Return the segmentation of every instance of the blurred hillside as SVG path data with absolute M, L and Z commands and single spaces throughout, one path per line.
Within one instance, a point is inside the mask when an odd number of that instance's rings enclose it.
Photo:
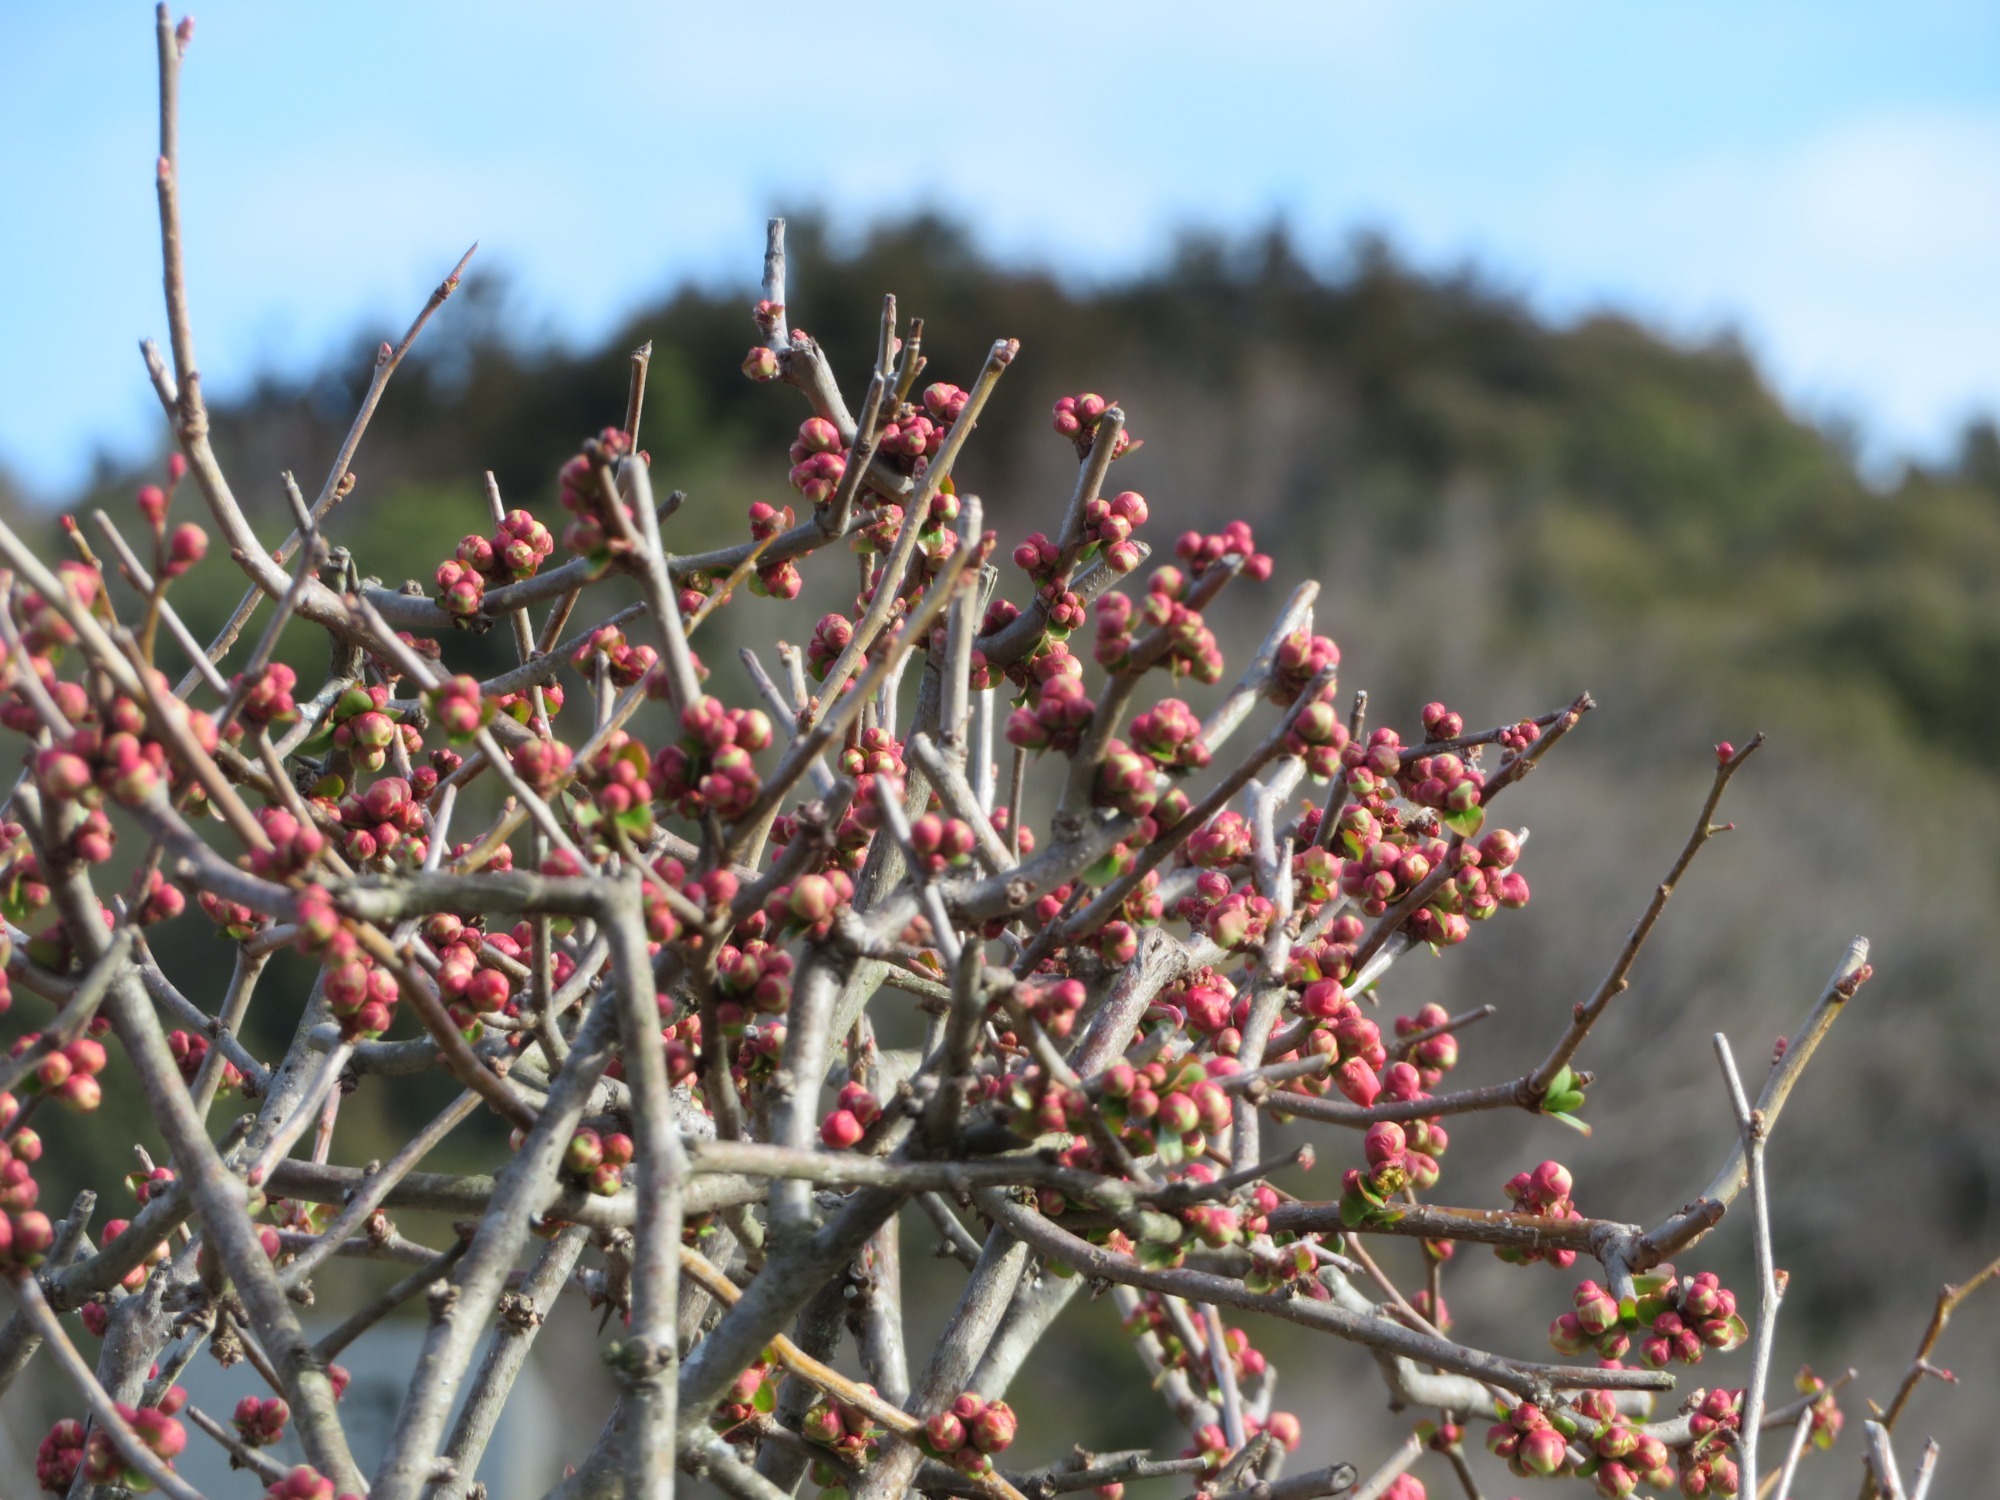
M 1540 1056 L 1573 1002 L 1587 994 L 1679 846 L 1707 784 L 1715 741 L 1770 734 L 1723 808 L 1740 829 L 1705 852 L 1583 1060 L 1598 1073 L 1588 1142 L 1526 1117 L 1464 1120 L 1446 1162 L 1442 1200 L 1496 1206 L 1505 1175 L 1554 1153 L 1575 1167 L 1586 1212 L 1651 1221 L 1705 1183 L 1732 1132 L 1707 1037 L 1724 1028 L 1751 1069 L 1804 1013 L 1853 932 L 1872 938 L 1877 977 L 1840 1023 L 1779 1128 L 1772 1152 L 1779 1261 L 1793 1272 L 1777 1367 L 1864 1365 L 1859 1391 L 1887 1399 L 1938 1285 L 2000 1252 L 2000 1043 L 1991 978 L 2000 968 L 2000 794 L 1988 748 L 2000 734 L 2000 435 L 1976 425 L 1951 463 L 1909 469 L 1886 493 L 1865 484 L 1846 445 L 1784 409 L 1744 350 L 1725 340 L 1688 347 L 1611 315 L 1553 329 L 1477 277 L 1425 278 L 1365 241 L 1323 274 L 1280 235 L 1234 244 L 1190 239 L 1158 273 L 1092 289 L 986 263 L 956 227 L 920 218 L 843 247 L 809 222 L 792 225 L 790 314 L 827 346 L 853 397 L 873 350 L 882 293 L 925 322 L 926 377 L 968 382 L 993 337 L 1023 342 L 959 473 L 1007 544 L 1059 520 L 1073 459 L 1046 421 L 1054 397 L 1091 388 L 1120 400 L 1144 446 L 1116 476 L 1153 502 L 1155 546 L 1188 524 L 1246 516 L 1279 565 L 1268 590 L 1241 589 L 1225 611 L 1240 643 L 1300 579 L 1323 579 L 1316 627 L 1342 643 L 1345 687 L 1370 690 L 1373 719 L 1414 731 L 1417 705 L 1440 696 L 1480 727 L 1552 708 L 1589 688 L 1603 705 L 1506 804 L 1507 822 L 1531 827 L 1532 906 L 1482 928 L 1466 951 L 1407 960 L 1387 982 L 1388 1009 L 1495 1002 L 1501 1015 L 1465 1040 L 1462 1080 L 1497 1080 Z M 512 336 L 505 288 L 472 282 L 434 323 L 369 430 L 344 525 L 364 573 L 425 579 L 463 531 L 485 525 L 479 478 L 491 468 L 509 501 L 552 515 L 555 471 L 579 440 L 621 415 L 629 349 L 655 344 L 643 430 L 658 485 L 689 492 L 668 545 L 689 551 L 744 535 L 748 501 L 786 502 L 784 450 L 804 412 L 795 393 L 751 385 L 736 368 L 752 335 L 744 286 L 680 292 L 590 352 L 526 347 Z M 339 443 L 368 372 L 373 334 L 304 386 L 267 385 L 216 419 L 224 465 L 277 532 L 280 469 L 297 468 L 309 491 Z M 1955 1323 L 1942 1356 L 1970 1388 L 1925 1390 L 1903 1431 L 1946 1442 L 1938 1495 L 1983 1493 L 1972 1476 L 2000 1462 L 2000 1297 Z M 1534 1353 L 1572 1278 L 1462 1253 L 1446 1281 L 1466 1337 Z M 1380 1430 L 1380 1389 L 1362 1357 L 1284 1361 L 1291 1331 L 1266 1329 L 1316 1456 L 1371 1460 L 1358 1435 Z M 1126 1368 L 1113 1337 L 1058 1347 L 1024 1393 L 1026 1434 L 1037 1402 L 1101 1401 Z M 1694 1260 L 1742 1276 L 1748 1232 L 1732 1218 Z M 190 611 L 220 617 L 239 589 L 218 558 Z M 1108 1439 L 1146 1440 L 1151 1414 L 1124 1400 L 1105 1407 Z M 189 918 L 177 952 L 221 951 Z M 801 604 L 780 629 L 801 639 L 816 612 Z M 451 644 L 454 653 L 498 652 L 498 639 Z M 93 499 L 122 514 L 125 484 Z

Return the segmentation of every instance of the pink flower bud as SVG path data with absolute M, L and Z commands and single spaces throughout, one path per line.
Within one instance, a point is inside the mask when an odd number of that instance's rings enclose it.
M 1566 1460 L 1566 1445 L 1562 1435 L 1550 1426 L 1544 1426 L 1523 1434 L 1516 1454 L 1525 1467 L 1538 1475 L 1547 1476 L 1555 1474 Z
M 930 1418 L 925 1425 L 924 1432 L 926 1440 L 934 1452 L 949 1456 L 963 1446 L 966 1440 L 965 1424 L 954 1413 L 947 1411 Z
M 176 527 L 169 537 L 165 557 L 160 571 L 164 577 L 169 579 L 178 577 L 205 557 L 208 546 L 208 534 L 198 525 L 188 521 Z
M 1348 1058 L 1334 1070 L 1333 1079 L 1341 1093 L 1353 1102 L 1365 1108 L 1373 1104 L 1382 1090 L 1382 1083 L 1372 1068 L 1359 1058 Z
M 820 1133 L 822 1141 L 831 1149 L 846 1149 L 855 1145 L 864 1136 L 864 1127 L 849 1109 L 837 1109 L 825 1116 Z
M 1013 1442 L 1017 1428 L 1017 1418 L 1004 1401 L 995 1401 L 984 1409 L 971 1423 L 968 1434 L 973 1445 L 983 1453 L 992 1454 L 1005 1450 Z
M 1372 1168 L 1400 1161 L 1406 1149 L 1406 1139 L 1404 1129 L 1394 1122 L 1380 1121 L 1371 1125 L 1364 1138 L 1364 1154 Z

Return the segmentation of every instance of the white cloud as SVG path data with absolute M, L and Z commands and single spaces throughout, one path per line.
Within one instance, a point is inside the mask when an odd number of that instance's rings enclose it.
M 1648 178 L 1595 172 L 1554 182 L 1512 225 L 1469 235 L 1505 262 L 1531 270 L 1543 305 L 1571 310 L 1607 299 L 1693 332 L 1732 322 L 1743 329 L 1782 389 L 1808 406 L 1860 414 L 1878 450 L 1939 447 L 1973 408 L 2000 408 L 2000 165 L 2000 117 L 1975 114 L 1896 114 L 1853 120 L 1781 151 L 1712 153 Z

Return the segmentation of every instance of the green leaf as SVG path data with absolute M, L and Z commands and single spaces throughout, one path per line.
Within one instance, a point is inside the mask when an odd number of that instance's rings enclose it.
M 1557 1112 L 1548 1112 L 1547 1117 L 1585 1136 L 1589 1136 L 1593 1133 L 1592 1128 L 1588 1123 L 1570 1114 Z
M 1100 888 L 1107 885 L 1120 874 L 1121 866 L 1121 857 L 1114 851 L 1099 860 L 1084 871 L 1081 877 L 1085 884 L 1094 888 Z
M 1726 1342 L 1717 1347 L 1723 1352 L 1737 1348 L 1750 1337 L 1751 1330 L 1740 1315 L 1732 1314 L 1727 1321 L 1729 1336 Z
M 1485 815 L 1483 807 L 1476 805 L 1461 812 L 1446 812 L 1441 820 L 1456 833 L 1467 839 L 1475 838 L 1483 826 Z
M 1549 1081 L 1546 1091 L 1546 1096 L 1551 1096 L 1569 1091 L 1573 1088 L 1575 1075 L 1573 1069 L 1565 1064 Z
M 1544 1112 L 1552 1114 L 1573 1114 L 1585 1103 L 1586 1097 L 1584 1093 L 1574 1088 L 1558 1092 L 1553 1092 L 1544 1098 L 1542 1108 Z
M 1340 1208 L 1340 1215 L 1343 1226 L 1350 1229 L 1363 1227 L 1372 1221 L 1375 1210 L 1366 1200 L 1358 1196 L 1352 1194 L 1343 1197 Z
M 777 1402 L 777 1394 L 775 1382 L 767 1380 L 759 1384 L 751 1402 L 755 1410 L 766 1415 L 774 1413 Z

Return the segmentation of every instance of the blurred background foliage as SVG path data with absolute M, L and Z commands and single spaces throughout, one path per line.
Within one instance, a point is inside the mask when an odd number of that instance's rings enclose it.
M 1503 807 L 1509 826 L 1529 826 L 1534 904 L 1478 930 L 1465 950 L 1409 958 L 1386 983 L 1386 1012 L 1496 1002 L 1500 1016 L 1466 1036 L 1458 1080 L 1483 1082 L 1529 1066 L 1597 978 L 1683 839 L 1709 778 L 1715 741 L 1770 734 L 1723 809 L 1741 830 L 1704 854 L 1582 1060 L 1597 1073 L 1590 1140 L 1514 1115 L 1457 1119 L 1439 1201 L 1498 1206 L 1503 1177 L 1550 1154 L 1574 1166 L 1585 1212 L 1649 1222 L 1696 1193 L 1732 1134 L 1707 1038 L 1724 1028 L 1753 1067 L 1796 1024 L 1855 931 L 1873 938 L 1877 977 L 1843 1019 L 1780 1126 L 1772 1151 L 1778 1260 L 1792 1271 L 1779 1368 L 1863 1366 L 1859 1391 L 1886 1400 L 1938 1286 L 2000 1252 L 2000 1027 L 1994 1024 L 2000 825 L 2000 433 L 1973 423 L 1954 458 L 1871 484 L 1849 439 L 1789 412 L 1736 341 L 1676 342 L 1612 313 L 1551 327 L 1477 273 L 1418 275 L 1377 239 L 1318 256 L 1275 231 L 1239 241 L 1192 235 L 1152 274 L 1086 286 L 985 259 L 961 226 L 922 216 L 843 239 L 809 217 L 792 223 L 790 316 L 825 344 L 856 399 L 885 291 L 925 324 L 926 378 L 968 383 L 993 337 L 1023 344 L 958 472 L 1009 548 L 1059 519 L 1073 458 L 1046 423 L 1055 396 L 1090 389 L 1121 401 L 1143 446 L 1114 475 L 1152 501 L 1156 550 L 1186 526 L 1245 516 L 1278 564 L 1269 589 L 1239 588 L 1217 611 L 1239 654 L 1296 582 L 1321 578 L 1316 627 L 1342 643 L 1345 686 L 1371 692 L 1371 719 L 1415 735 L 1417 706 L 1440 696 L 1481 727 L 1549 709 L 1589 688 L 1602 706 Z M 642 436 L 659 487 L 686 490 L 668 545 L 685 552 L 744 537 L 748 502 L 787 503 L 785 448 L 805 411 L 795 394 L 742 379 L 751 287 L 688 288 L 639 313 L 603 347 L 570 350 L 518 338 L 505 285 L 474 278 L 435 321 L 373 421 L 337 531 L 367 575 L 424 580 L 466 530 L 487 530 L 482 474 L 558 528 L 554 475 L 579 440 L 622 416 L 629 350 L 654 343 Z M 277 474 L 296 468 L 309 493 L 344 433 L 371 367 L 372 334 L 303 383 L 266 383 L 216 416 L 219 452 L 265 536 L 286 525 Z M 1023 1462 L 1053 1457 L 1080 1420 L 1098 1443 L 1174 1441 L 1102 1303 L 1047 1347 L 1022 1384 Z M 1385 1446 L 1381 1389 L 1364 1355 L 1259 1324 L 1316 1459 L 1370 1463 Z M 1964 1314 L 1942 1356 L 1972 1388 L 1924 1391 L 1904 1431 L 1946 1441 L 1942 1495 L 1999 1462 L 2000 1300 Z M 1575 1278 L 1463 1251 L 1447 1270 L 1446 1297 L 1470 1341 L 1533 1357 Z M 803 638 L 849 584 L 823 559 L 797 604 L 724 610 L 697 649 L 732 684 L 736 645 Z M 116 1089 L 99 1123 L 46 1115 L 49 1206 L 130 1166 Z M 342 1159 L 367 1160 L 450 1097 L 441 1080 L 370 1080 L 343 1110 Z M 229 948 L 193 913 L 154 936 L 167 969 L 210 1009 L 228 972 Z M 552 1396 L 575 1459 L 601 1382 L 583 1341 L 555 1339 Z M 219 624 L 242 587 L 227 558 L 214 557 L 174 594 L 200 634 Z M 928 1225 L 910 1225 L 905 1262 L 941 1325 L 958 1273 L 931 1262 Z M 1734 1217 L 1689 1260 L 1747 1282 L 1747 1232 Z M 291 1032 L 286 988 L 267 978 L 248 1041 L 266 1056 Z M 445 643 L 453 665 L 488 673 L 511 662 L 499 631 Z M 1354 1144 L 1319 1129 L 1320 1165 L 1298 1190 L 1331 1197 Z M 502 1132 L 482 1121 L 440 1154 L 446 1167 L 489 1164 Z M 76 506 L 127 516 L 133 474 L 111 474 Z M 322 647 L 293 631 L 285 653 L 310 674 Z M 1384 1261 L 1414 1286 L 1416 1258 L 1390 1243 Z

